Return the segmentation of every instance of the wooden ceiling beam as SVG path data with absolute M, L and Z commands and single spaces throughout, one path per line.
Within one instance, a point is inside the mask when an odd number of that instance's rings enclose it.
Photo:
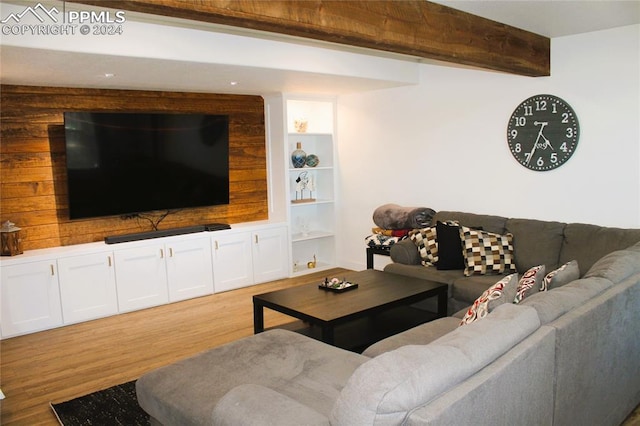
M 391 52 L 527 76 L 550 76 L 550 42 L 549 38 L 424 0 L 383 1 L 379 0 L 271 0 L 102 0 L 68 0 L 67 3 L 78 3 L 239 27 Z

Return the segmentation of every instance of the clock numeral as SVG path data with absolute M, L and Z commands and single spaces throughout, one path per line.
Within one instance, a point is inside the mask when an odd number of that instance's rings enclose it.
M 568 127 L 566 130 L 566 137 L 569 138 L 573 138 L 575 133 L 573 128 L 572 127 Z
M 520 143 L 516 143 L 514 146 L 514 150 L 516 153 L 520 153 L 522 151 L 522 147 Z
M 546 100 L 538 100 L 540 101 L 536 101 L 536 111 L 546 111 L 547 109 L 547 104 Z
M 543 167 L 545 163 L 543 158 L 541 157 L 540 156 L 536 162 L 536 165 L 539 167 Z
M 567 144 L 568 143 L 564 142 L 560 145 L 559 149 L 564 152 L 566 153 L 568 151 Z
M 511 134 L 511 138 L 514 139 L 517 137 L 518 133 L 519 132 L 515 129 L 512 129 L 510 133 Z
M 557 163 L 558 161 L 557 153 L 553 152 L 554 153 L 551 153 L 550 157 L 550 161 L 553 163 Z
M 555 114 L 558 112 L 557 109 L 557 105 L 558 104 L 554 103 L 552 105 L 552 113 Z
M 526 125 L 526 118 L 523 116 L 519 117 L 515 117 L 514 119 L 516 128 L 517 127 L 522 127 Z
M 524 115 L 526 116 L 530 116 L 533 115 L 533 111 L 532 106 L 525 106 L 523 107 L 524 111 Z
M 569 113 L 565 112 L 562 115 L 562 120 L 561 122 L 565 124 L 568 123 L 569 123 Z

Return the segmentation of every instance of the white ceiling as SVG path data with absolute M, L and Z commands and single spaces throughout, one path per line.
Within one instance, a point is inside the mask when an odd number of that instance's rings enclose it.
M 156 90 L 196 91 L 203 92 L 258 94 L 279 92 L 335 94 L 412 84 L 411 78 L 384 78 L 383 73 L 363 72 L 341 72 L 339 63 L 324 71 L 321 66 L 304 68 L 305 57 L 300 59 L 301 67 L 294 69 L 284 66 L 275 59 L 258 61 L 254 64 L 218 63 L 214 60 L 195 60 L 191 57 L 166 57 L 161 50 L 140 55 L 122 51 L 109 51 L 109 45 L 70 48 L 61 41 L 52 47 L 39 45 L 40 41 L 17 40 L 23 36 L 3 36 L 0 40 L 0 81 L 4 84 L 14 84 Z M 628 1 L 577 1 L 555 0 L 540 1 L 436 0 L 439 3 L 552 38 L 640 23 L 640 0 Z M 345 52 L 380 58 L 379 66 L 389 64 L 389 71 L 397 67 L 397 62 L 405 62 L 415 66 L 419 59 L 282 36 L 169 18 L 127 12 L 127 26 L 133 20 L 167 29 L 153 41 L 157 47 L 176 45 L 169 35 L 181 29 L 190 31 L 194 41 L 215 32 L 307 46 L 324 51 Z M 19 11 L 27 5 L 33 6 L 35 1 L 3 0 L 0 4 L 0 20 L 6 17 L 8 7 Z M 57 0 L 40 0 L 47 6 L 63 4 Z M 98 39 L 86 37 L 82 41 L 95 45 Z M 230 86 L 230 80 L 240 81 L 237 86 Z M 105 77 L 106 72 L 116 74 L 111 78 Z M 340 62 L 344 56 L 337 56 Z
M 438 3 L 476 15 L 551 38 L 573 35 L 640 23 L 640 0 L 589 0 L 585 1 L 565 0 L 540 0 L 536 1 L 526 0 L 432 0 Z

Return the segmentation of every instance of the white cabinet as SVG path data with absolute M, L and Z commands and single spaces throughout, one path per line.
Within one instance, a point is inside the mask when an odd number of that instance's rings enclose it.
M 287 263 L 288 255 L 286 227 L 281 226 L 250 232 L 222 232 L 212 238 L 214 266 L 214 287 L 216 292 L 226 291 L 250 285 L 286 277 L 288 272 Z
M 287 227 L 284 223 L 257 222 L 232 229 L 213 232 L 204 232 L 108 245 L 100 242 L 30 251 L 18 256 L 0 258 L 0 336 L 6 338 L 97 318 L 132 311 L 211 294 L 215 291 L 222 291 L 287 277 L 289 254 Z
M 214 278 L 214 288 L 215 292 L 221 292 L 247 286 L 253 284 L 252 256 L 251 245 L 251 232 L 230 233 L 222 232 L 218 232 L 212 239 L 213 250 Z
M 254 283 L 260 283 L 283 278 L 287 276 L 288 272 L 288 264 L 287 233 L 285 227 L 278 227 L 280 228 L 266 229 L 254 233 L 252 237 L 253 242 L 252 247 L 253 271 Z
M 213 276 L 210 239 L 208 235 L 202 238 L 183 240 L 176 238 L 169 243 L 165 245 L 169 298 L 170 302 L 180 301 L 213 293 Z
M 119 310 L 123 312 L 146 308 L 166 303 L 169 301 L 168 295 L 167 276 L 165 261 L 166 254 L 164 244 L 156 242 L 156 244 L 116 250 L 115 254 L 116 276 Z
M 105 252 L 58 259 L 59 278 L 63 317 L 65 324 L 79 322 L 116 314 L 118 313 L 118 305 L 113 257 L 113 252 Z
M 116 276 L 119 308 L 122 312 L 145 308 L 158 305 L 213 293 L 213 278 L 210 243 L 208 235 L 200 238 L 173 238 L 165 242 L 138 246 L 126 249 L 118 250 L 115 255 L 116 261 Z
M 1 266 L 1 292 L 0 313 L 2 332 L 2 337 L 8 337 L 57 327 L 63 324 L 56 260 L 54 259 L 7 266 Z

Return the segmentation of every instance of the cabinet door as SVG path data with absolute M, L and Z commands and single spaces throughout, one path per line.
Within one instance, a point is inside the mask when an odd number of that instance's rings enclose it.
M 84 321 L 101 317 L 118 314 L 117 296 L 112 253 L 98 253 L 94 254 L 58 259 L 60 290 L 64 323 L 66 324 Z
M 287 276 L 287 265 L 288 261 L 286 228 L 275 228 L 258 231 L 254 233 L 252 249 L 253 257 L 253 262 L 254 282 L 258 283 L 270 281 L 283 278 Z
M 251 237 L 250 232 L 219 235 L 215 236 L 212 240 L 213 247 L 214 281 L 214 288 L 215 292 L 219 292 L 239 288 L 253 284 Z
M 209 237 L 197 239 L 184 241 L 177 241 L 166 244 L 166 256 L 169 291 L 169 300 L 172 302 L 205 295 L 213 293 L 213 279 L 211 249 L 211 245 Z
M 118 250 L 115 254 L 116 276 L 118 300 L 119 308 L 121 312 L 136 310 L 168 303 L 168 296 L 167 277 L 165 263 L 166 252 L 163 244 L 158 244 L 147 246 Z
M 58 279 L 56 261 L 46 261 L 7 266 L 1 268 L 1 291 L 0 314 L 3 338 L 48 329 L 62 325 L 62 315 Z

